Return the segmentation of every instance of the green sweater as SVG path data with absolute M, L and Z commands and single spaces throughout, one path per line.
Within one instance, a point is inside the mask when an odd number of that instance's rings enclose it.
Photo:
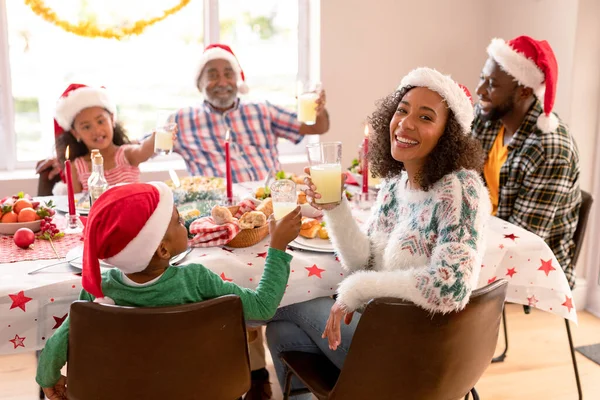
M 233 283 L 222 280 L 220 276 L 199 264 L 191 264 L 180 267 L 168 267 L 156 282 L 147 286 L 133 287 L 123 283 L 121 270 L 111 269 L 102 274 L 102 289 L 104 294 L 114 300 L 116 304 L 122 306 L 147 307 L 171 306 L 202 301 L 230 294 L 238 295 L 241 299 L 245 318 L 249 320 L 266 320 L 272 317 L 279 305 L 284 293 L 289 275 L 292 256 L 279 250 L 269 248 L 263 275 L 256 290 L 240 287 Z M 41 387 L 52 387 L 57 383 L 61 375 L 60 371 L 67 361 L 68 336 L 69 332 L 69 319 L 68 317 L 47 342 L 39 358 L 36 380 Z M 78 299 L 92 301 L 94 297 L 83 289 Z

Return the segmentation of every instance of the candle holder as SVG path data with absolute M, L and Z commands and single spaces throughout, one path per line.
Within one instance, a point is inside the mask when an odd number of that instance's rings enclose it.
M 66 214 L 67 222 L 66 228 L 64 229 L 64 233 L 67 234 L 77 234 L 82 232 L 83 230 L 83 224 L 80 219 L 78 213 L 74 213 L 76 214 Z
M 362 210 L 366 210 L 372 208 L 375 203 L 378 194 L 368 192 L 366 193 L 359 193 L 354 195 L 352 199 L 358 209 Z

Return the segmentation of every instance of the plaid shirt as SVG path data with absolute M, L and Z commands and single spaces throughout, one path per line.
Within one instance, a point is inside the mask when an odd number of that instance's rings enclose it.
M 285 138 L 297 144 L 304 138 L 299 132 L 300 124 L 295 113 L 269 103 L 248 103 L 238 100 L 234 107 L 224 113 L 217 112 L 206 100 L 201 106 L 181 109 L 170 117 L 170 121 L 177 123 L 179 131 L 173 150 L 184 158 L 189 173 L 194 176 L 208 176 L 225 177 L 226 173 L 224 144 L 227 129 L 230 129 L 232 176 L 233 182 L 256 181 L 264 179 L 270 170 L 280 170 L 277 143 L 278 138 Z
M 547 134 L 540 131 L 536 126 L 537 117 L 543 112 L 541 103 L 537 99 L 508 145 L 508 156 L 500 171 L 500 187 L 497 217 L 521 227 L 536 234 L 546 241 L 564 270 L 570 286 L 574 287 L 575 280 L 574 267 L 571 263 L 575 245 L 572 239 L 577 226 L 581 196 L 579 184 L 579 153 L 574 140 L 561 121 L 555 132 Z M 482 121 L 476 116 L 473 125 L 473 136 L 480 140 L 484 150 L 488 155 L 501 126 L 501 121 Z

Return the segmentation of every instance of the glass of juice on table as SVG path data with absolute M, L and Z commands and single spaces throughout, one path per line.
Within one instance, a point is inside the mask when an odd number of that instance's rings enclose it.
M 321 88 L 321 83 L 305 82 L 298 82 L 297 87 L 297 111 L 298 121 L 308 125 L 314 125 L 316 121 L 316 106 L 317 108 L 316 100 L 318 99 Z
M 315 203 L 319 204 L 338 203 L 341 201 L 342 189 L 342 169 L 341 165 L 342 153 L 342 142 L 323 142 L 325 143 L 308 144 L 307 149 L 311 179 L 321 197 L 315 199 Z
M 296 185 L 293 181 L 287 179 L 277 180 L 270 185 L 273 207 L 273 211 L 275 219 L 281 219 L 294 210 L 297 206 L 297 198 Z

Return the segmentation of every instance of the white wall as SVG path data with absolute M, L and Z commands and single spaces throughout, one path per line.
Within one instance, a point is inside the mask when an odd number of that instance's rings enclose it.
M 485 4 L 477 0 L 411 2 L 394 0 L 365 1 L 361 0 L 321 0 L 321 79 L 327 91 L 327 105 L 331 119 L 331 131 L 325 136 L 325 140 L 339 140 L 344 142 L 343 158 L 347 166 L 356 155 L 358 146 L 362 138 L 366 118 L 375 108 L 374 102 L 392 92 L 406 73 L 417 66 L 430 66 L 451 74 L 458 80 L 473 89 L 485 58 L 485 47 L 488 37 L 481 34 L 485 29 Z

